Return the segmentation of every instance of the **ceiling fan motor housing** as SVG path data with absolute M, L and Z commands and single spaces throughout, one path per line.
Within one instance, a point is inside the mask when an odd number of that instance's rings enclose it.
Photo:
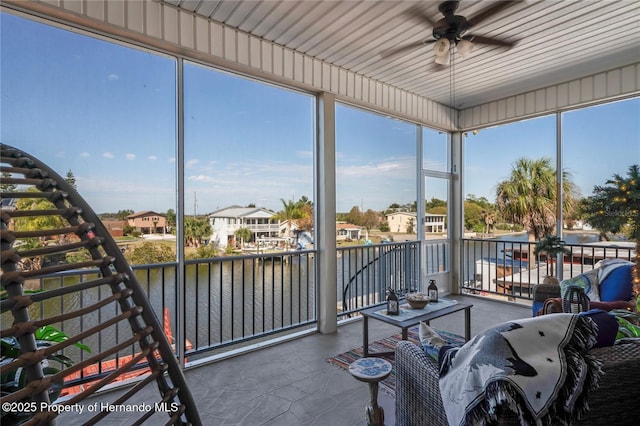
M 445 1 L 439 5 L 439 11 L 445 16 L 437 22 L 433 30 L 433 36 L 436 41 L 444 37 L 454 44 L 460 40 L 465 32 L 470 28 L 467 19 L 463 16 L 454 14 L 459 5 L 459 1 Z

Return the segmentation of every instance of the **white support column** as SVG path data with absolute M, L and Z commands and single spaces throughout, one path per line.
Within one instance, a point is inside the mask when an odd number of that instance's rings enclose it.
M 316 168 L 315 180 L 316 194 L 315 212 L 316 216 L 315 224 L 316 262 L 317 268 L 316 279 L 318 332 L 323 333 L 332 333 L 337 331 L 337 270 L 336 247 L 336 197 L 335 190 L 336 186 L 335 137 L 335 95 L 328 93 L 322 93 L 318 96 L 317 119 Z
M 184 144 L 184 60 L 178 57 L 177 62 L 177 82 L 176 87 L 177 109 L 176 114 L 177 136 L 177 168 L 176 217 L 176 251 L 178 267 L 177 268 L 176 309 L 176 333 L 175 338 L 177 354 L 180 366 L 183 368 L 185 363 L 185 342 L 186 330 L 184 300 L 184 291 L 186 279 L 185 274 L 184 227 L 184 164 L 184 153 L 185 149 Z
M 556 234 L 561 240 L 563 237 L 563 209 L 564 197 L 565 195 L 563 189 L 564 184 L 563 179 L 563 157 L 562 128 L 562 113 L 558 112 L 556 115 L 556 193 L 556 216 L 557 220 L 556 225 Z M 556 276 L 561 282 L 563 279 L 563 268 L 560 266 L 556 268 Z M 558 253 L 556 259 L 556 265 L 563 265 L 564 261 L 564 254 Z
M 448 233 L 449 233 L 451 263 L 450 264 L 451 271 L 450 275 L 451 279 L 451 286 L 450 291 L 455 294 L 460 292 L 463 279 L 462 274 L 464 270 L 463 259 L 463 248 L 462 239 L 464 235 L 464 197 L 462 179 L 463 151 L 462 147 L 463 141 L 463 134 L 460 132 L 451 132 L 450 137 L 451 167 L 449 219 Z
M 416 177 L 417 181 L 416 190 L 417 210 L 416 214 L 417 228 L 417 240 L 420 245 L 420 271 L 416 285 L 418 291 L 422 291 L 426 293 L 426 286 L 423 286 L 423 276 L 425 273 L 427 264 L 426 259 L 426 253 L 425 222 L 425 182 L 423 158 L 423 152 L 424 146 L 422 126 L 416 124 Z

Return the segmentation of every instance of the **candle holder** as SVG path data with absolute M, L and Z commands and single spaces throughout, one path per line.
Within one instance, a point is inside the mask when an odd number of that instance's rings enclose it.
M 590 302 L 583 288 L 578 286 L 569 286 L 566 291 L 565 295 L 562 302 L 563 312 L 568 313 L 578 313 L 588 311 L 590 306 Z

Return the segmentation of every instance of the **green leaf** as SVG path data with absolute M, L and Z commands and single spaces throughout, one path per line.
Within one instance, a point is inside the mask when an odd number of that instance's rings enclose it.
M 48 341 L 57 343 L 65 341 L 69 338 L 67 334 L 50 325 L 48 325 L 38 329 L 35 334 L 35 338 L 38 340 Z M 73 345 L 85 351 L 91 353 L 90 348 L 86 345 L 78 342 Z

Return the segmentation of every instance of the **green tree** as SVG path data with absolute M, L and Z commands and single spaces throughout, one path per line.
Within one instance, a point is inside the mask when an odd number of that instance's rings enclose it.
M 565 247 L 565 242 L 561 240 L 559 236 L 544 236 L 535 246 L 534 253 L 536 257 L 543 253 L 546 254 L 546 261 L 549 275 L 554 277 L 553 262 L 559 254 L 565 254 L 570 255 L 571 251 Z
M 484 227 L 482 221 L 482 207 L 476 203 L 468 200 L 464 202 L 464 225 L 465 229 L 474 231 L 475 232 L 483 232 Z
M 176 214 L 174 209 L 168 209 L 166 213 L 166 217 L 167 225 L 169 228 L 170 233 L 175 234 L 176 222 Z
M 297 203 L 292 200 L 287 201 L 283 199 L 279 200 L 282 202 L 283 208 L 276 216 L 279 220 L 283 220 L 287 222 L 287 238 L 291 238 L 291 229 L 293 220 L 301 218 L 302 214 L 299 207 Z
M 119 210 L 116 214 L 116 218 L 119 220 L 127 220 L 127 217 L 130 215 L 134 214 L 134 211 L 129 209 L 125 209 L 127 210 Z
M 185 218 L 184 231 L 185 245 L 189 246 L 198 247 L 202 244 L 202 240 L 210 237 L 213 231 L 209 222 L 206 218 L 202 219 L 199 219 L 192 217 Z
M 638 308 L 640 312 L 640 169 L 638 165 L 630 165 L 626 177 L 614 174 L 612 179 L 608 179 L 603 186 L 594 186 L 593 195 L 584 200 L 581 206 L 581 214 L 589 224 L 603 233 L 607 231 L 615 233 L 626 230 L 630 240 L 636 240 L 636 255 L 633 276 L 634 289 L 637 299 Z
M 170 262 L 174 262 L 176 258 L 174 250 L 170 247 L 168 245 L 146 241 L 132 250 L 125 253 L 125 256 L 130 264 L 149 264 Z
M 415 224 L 415 220 L 413 218 L 409 220 L 406 230 L 406 233 L 410 234 L 414 233 Z
M 352 224 L 359 225 L 361 224 L 362 218 L 362 213 L 358 207 L 357 206 L 353 206 L 345 218 L 347 222 Z
M 426 202 L 425 205 L 425 210 L 427 211 L 434 208 L 439 207 L 446 207 L 447 204 L 446 201 L 435 198 L 430 199 L 432 200 Z
M 522 224 L 526 230 L 529 241 L 536 241 L 547 235 L 553 234 L 556 220 L 556 204 L 557 200 L 556 187 L 556 173 L 551 164 L 550 158 L 533 159 L 522 158 L 516 161 L 508 178 L 497 185 L 497 205 L 504 218 L 513 223 Z M 566 214 L 574 209 L 576 190 L 569 173 L 563 172 L 563 210 Z
M 244 244 L 248 241 L 250 241 L 253 235 L 252 231 L 248 228 L 244 227 L 238 229 L 234 232 L 234 236 L 241 241 L 241 247 L 244 247 Z
M 22 217 L 16 217 L 14 220 L 14 226 L 16 231 L 31 231 L 63 228 L 68 225 L 61 216 L 47 215 L 48 216 Z M 19 211 L 34 210 L 49 210 L 57 208 L 51 202 L 44 198 L 22 198 L 17 201 L 16 206 Z M 23 258 L 21 262 L 23 269 L 28 270 L 34 270 L 42 268 L 43 256 L 36 256 Z M 34 249 L 46 245 L 46 239 L 29 238 L 31 239 L 25 239 L 26 243 L 25 249 Z M 40 192 L 34 188 L 30 188 L 27 192 Z M 59 237 L 58 242 L 63 242 L 64 235 Z
M 362 214 L 360 226 L 364 227 L 366 231 L 366 239 L 370 238 L 369 237 L 369 231 L 374 228 L 377 227 L 380 222 L 380 217 L 378 213 L 370 209 Z
M 7 172 L 2 172 L 2 180 L 0 183 L 0 191 L 5 193 L 10 192 L 16 192 L 18 186 L 12 183 L 6 183 L 7 178 L 11 178 L 11 174 Z
M 65 181 L 72 187 L 77 190 L 77 185 L 75 177 L 72 171 L 69 169 L 65 177 Z

